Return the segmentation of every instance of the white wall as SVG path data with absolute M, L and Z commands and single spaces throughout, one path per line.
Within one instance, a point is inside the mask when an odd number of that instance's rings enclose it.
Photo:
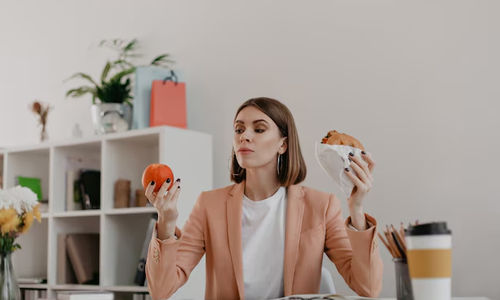
M 228 185 L 228 165 L 232 136 L 231 123 L 238 106 L 249 97 L 262 96 L 275 97 L 288 105 L 295 117 L 305 158 L 309 168 L 305 184 L 325 191 L 337 193 L 338 189 L 322 172 L 314 159 L 313 146 L 327 131 L 334 128 L 355 135 L 363 142 L 378 164 L 375 170 L 376 185 L 366 201 L 366 210 L 377 218 L 381 225 L 412 221 L 447 220 L 454 233 L 453 266 L 453 293 L 457 296 L 480 295 L 498 299 L 500 295 L 498 276 L 500 243 L 499 160 L 500 137 L 499 70 L 500 3 L 494 1 L 294 1 L 50 1 L 6 1 L 0 3 L 0 146 L 38 142 L 38 132 L 34 115 L 28 110 L 28 103 L 36 98 L 51 102 L 55 108 L 49 117 L 48 133 L 51 139 L 69 138 L 74 123 L 79 121 L 86 135 L 92 134 L 89 112 L 90 99 L 64 99 L 64 92 L 74 85 L 61 81 L 78 70 L 98 75 L 109 53 L 95 46 L 102 38 L 140 38 L 147 59 L 165 51 L 171 53 L 177 61 L 177 68 L 185 74 L 188 92 L 188 124 L 190 128 L 214 134 L 215 151 L 215 187 Z M 387 250 L 380 248 L 385 264 L 383 296 L 394 295 L 394 270 Z M 350 293 L 340 277 L 335 276 L 337 288 L 341 293 Z

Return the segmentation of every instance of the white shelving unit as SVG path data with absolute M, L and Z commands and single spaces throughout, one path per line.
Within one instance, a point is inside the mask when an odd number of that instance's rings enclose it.
M 48 211 L 43 213 L 41 224 L 35 222 L 29 232 L 17 239 L 23 248 L 15 252 L 13 256 L 14 269 L 17 277 L 40 277 L 47 278 L 47 284 L 31 285 L 25 286 L 47 289 L 49 297 L 54 297 L 57 290 L 104 290 L 122 293 L 147 292 L 147 287 L 134 285 L 134 278 L 148 223 L 154 208 L 146 207 L 114 208 L 113 194 L 115 181 L 119 179 L 127 179 L 131 181 L 132 198 L 135 190 L 142 187 L 141 178 L 144 168 L 151 163 L 161 162 L 170 166 L 174 173 L 175 178 L 181 178 L 182 189 L 178 205 L 179 213 L 178 226 L 182 227 L 188 217 L 195 202 L 202 191 L 212 189 L 212 170 L 213 166 L 212 137 L 204 133 L 173 127 L 163 126 L 74 140 L 43 143 L 37 145 L 0 149 L 0 166 L 3 170 L 5 188 L 14 186 L 16 176 L 41 177 L 43 199 L 48 199 Z M 58 284 L 57 279 L 57 236 L 61 233 L 77 233 L 75 232 L 100 233 L 100 285 Z M 101 209 L 90 210 L 65 211 L 66 193 L 66 175 L 68 157 L 85 157 L 88 162 L 84 167 L 95 168 L 101 170 Z M 178 291 L 178 296 L 189 297 L 203 297 L 203 284 L 195 283 Z M 204 278 L 204 261 L 193 271 L 194 277 Z

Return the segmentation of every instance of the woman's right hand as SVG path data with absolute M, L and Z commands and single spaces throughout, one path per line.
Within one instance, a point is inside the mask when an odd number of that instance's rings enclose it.
M 167 179 L 167 181 L 163 183 L 157 194 L 153 191 L 157 183 L 151 182 L 146 189 L 145 195 L 149 201 L 156 209 L 158 213 L 158 223 L 161 228 L 158 228 L 158 234 L 160 238 L 161 232 L 165 231 L 167 238 L 174 235 L 176 221 L 178 216 L 177 203 L 181 188 L 180 187 L 180 179 L 177 179 L 169 190 L 167 190 L 170 185 L 170 179 Z

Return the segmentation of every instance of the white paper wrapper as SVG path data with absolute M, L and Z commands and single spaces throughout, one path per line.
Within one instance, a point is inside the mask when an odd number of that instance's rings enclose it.
M 355 156 L 361 157 L 361 151 L 363 150 L 354 147 L 342 145 L 335 145 L 323 144 L 319 142 L 316 142 L 316 146 L 315 155 L 318 162 L 321 167 L 340 187 L 347 199 L 351 194 L 354 184 L 350 178 L 345 173 L 344 169 L 348 167 L 351 172 L 354 172 L 350 166 L 348 158 L 350 152 L 353 152 Z

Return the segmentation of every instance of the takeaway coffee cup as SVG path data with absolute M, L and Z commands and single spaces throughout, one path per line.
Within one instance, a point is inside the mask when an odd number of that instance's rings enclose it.
M 451 232 L 447 227 L 446 222 L 436 222 L 434 223 L 428 223 L 411 226 L 407 229 L 405 236 L 407 247 L 407 257 L 410 277 L 412 284 L 412 288 L 414 300 L 451 300 L 451 274 L 452 262 L 451 255 L 452 247 Z

